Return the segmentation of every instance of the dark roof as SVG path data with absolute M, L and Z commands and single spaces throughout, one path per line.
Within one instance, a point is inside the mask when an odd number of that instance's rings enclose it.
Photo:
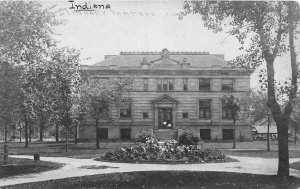
M 107 66 L 130 67 L 140 67 L 143 60 L 148 60 L 146 61 L 150 63 L 161 62 L 162 60 L 166 61 L 167 60 L 171 62 L 182 63 L 184 58 L 186 59 L 186 62 L 190 64 L 190 67 L 208 68 L 211 67 L 229 67 L 224 59 L 224 55 L 213 55 L 206 52 L 168 52 L 167 48 L 161 52 L 121 52 L 120 55 L 113 56 L 113 55 L 106 56 L 106 59 L 95 64 L 92 66 L 102 66 L 109 67 Z

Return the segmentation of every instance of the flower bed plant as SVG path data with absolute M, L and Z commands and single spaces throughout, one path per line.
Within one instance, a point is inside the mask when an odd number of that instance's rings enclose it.
M 147 140 L 152 137 L 152 134 L 147 131 L 143 130 L 142 131 L 136 134 L 135 138 L 135 142 L 139 142 L 146 143 Z
M 230 159 L 225 156 L 220 150 L 211 149 L 201 149 L 201 147 L 197 145 L 181 145 L 175 146 L 173 141 L 169 141 L 165 143 L 165 146 L 159 146 L 156 139 L 152 138 L 143 143 L 134 147 L 124 147 L 120 149 L 117 149 L 113 151 L 107 152 L 100 160 L 112 161 L 123 162 L 180 162 L 225 162 Z
M 199 138 L 196 136 L 190 131 L 186 131 L 180 135 L 179 138 L 179 144 L 186 145 L 195 145 L 199 142 Z

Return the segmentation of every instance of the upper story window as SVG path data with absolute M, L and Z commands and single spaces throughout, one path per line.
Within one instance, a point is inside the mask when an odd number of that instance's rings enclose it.
M 143 80 L 144 84 L 143 85 L 143 89 L 144 91 L 148 91 L 148 78 L 144 78 Z
M 199 100 L 199 118 L 211 118 L 211 100 Z
M 233 79 L 222 79 L 222 91 L 233 91 Z
M 129 101 L 125 102 L 125 107 L 122 109 L 120 109 L 120 118 L 131 118 L 132 112 L 131 113 L 132 109 L 132 102 L 131 100 L 127 100 Z
M 162 90 L 162 80 L 163 79 L 159 78 L 157 80 L 157 90 L 160 91 Z
M 199 81 L 199 90 L 202 91 L 209 91 L 210 89 L 210 79 L 208 78 L 200 78 Z
M 188 83 L 186 78 L 184 79 L 183 80 L 183 90 L 186 91 L 188 90 Z
M 157 90 L 160 91 L 173 91 L 174 89 L 174 79 L 166 78 L 158 78 L 157 81 Z
M 227 107 L 225 102 L 223 100 L 222 103 L 222 118 L 225 119 L 232 119 L 232 117 L 231 110 Z

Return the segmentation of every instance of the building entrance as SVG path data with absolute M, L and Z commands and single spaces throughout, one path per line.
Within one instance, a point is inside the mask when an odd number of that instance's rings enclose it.
M 158 108 L 158 112 L 159 120 L 158 118 L 159 123 L 158 125 L 158 129 L 172 129 L 173 125 L 172 116 L 172 108 L 165 107 L 163 108 Z

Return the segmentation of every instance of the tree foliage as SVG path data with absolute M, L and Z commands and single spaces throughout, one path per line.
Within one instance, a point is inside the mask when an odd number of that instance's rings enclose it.
M 200 14 L 205 27 L 216 32 L 222 31 L 224 28 L 228 29 L 229 34 L 237 38 L 241 45 L 241 50 L 244 49 L 244 54 L 238 57 L 230 63 L 237 67 L 242 67 L 251 70 L 255 69 L 264 62 L 266 62 L 267 81 L 268 106 L 270 109 L 277 126 L 278 131 L 279 151 L 278 149 L 279 156 L 278 175 L 283 176 L 289 176 L 288 132 L 289 119 L 292 112 L 292 104 L 295 99 L 298 88 L 299 71 L 297 67 L 295 45 L 295 37 L 298 33 L 295 27 L 299 24 L 300 18 L 299 3 L 292 1 L 185 1 L 184 6 L 184 11 L 182 15 L 193 14 Z M 288 94 L 288 102 L 283 111 L 281 111 L 281 107 L 277 100 L 275 92 L 274 67 L 274 60 L 279 56 L 287 52 L 289 49 L 291 61 L 289 65 L 292 71 Z
M 129 92 L 132 88 L 133 84 L 133 77 L 126 77 L 124 78 L 113 78 L 106 81 L 100 82 L 96 81 L 96 82 L 87 81 L 89 82 L 82 86 L 82 99 L 85 105 L 87 114 L 89 119 L 95 120 L 96 132 L 96 144 L 99 149 L 99 138 L 97 130 L 99 125 L 99 122 L 102 121 L 108 124 L 108 123 L 112 122 L 112 115 L 111 111 L 113 106 L 118 107 L 122 111 L 126 110 L 128 100 L 129 100 L 128 96 Z

